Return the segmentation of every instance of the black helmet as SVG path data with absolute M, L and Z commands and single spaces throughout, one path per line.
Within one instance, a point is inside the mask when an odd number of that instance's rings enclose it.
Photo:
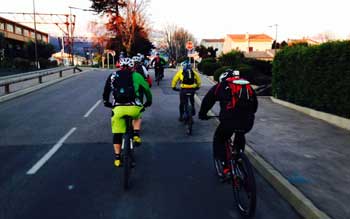
M 219 82 L 225 81 L 227 78 L 239 76 L 240 74 L 238 70 L 227 69 L 226 71 L 221 74 L 219 78 Z

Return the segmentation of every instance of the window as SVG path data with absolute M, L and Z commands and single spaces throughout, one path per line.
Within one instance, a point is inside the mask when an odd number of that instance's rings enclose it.
M 5 28 L 5 24 L 1 22 L 0 23 L 0 30 L 4 30 Z
M 249 47 L 249 52 L 253 52 L 253 47 Z
M 6 30 L 10 32 L 14 32 L 14 26 L 11 24 L 6 24 Z
M 43 41 L 47 43 L 48 41 L 47 36 L 44 36 L 43 34 L 42 39 Z
M 42 40 L 42 35 L 37 33 L 37 40 Z
M 35 39 L 35 34 L 32 30 L 30 33 L 30 37 L 33 39 Z
M 15 26 L 15 33 L 21 35 L 22 35 L 22 28 L 21 27 Z
M 29 30 L 25 29 L 23 29 L 23 35 L 27 37 L 31 36 L 29 34 Z

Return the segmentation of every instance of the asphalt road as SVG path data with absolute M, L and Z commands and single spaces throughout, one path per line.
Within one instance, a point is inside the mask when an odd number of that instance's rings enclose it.
M 142 135 L 144 143 L 136 152 L 137 166 L 132 176 L 132 188 L 128 191 L 123 191 L 121 183 L 121 170 L 114 168 L 113 159 L 112 136 L 110 132 L 110 110 L 103 107 L 100 101 L 105 80 L 108 75 L 107 71 L 94 71 L 80 75 L 24 96 L 0 104 L 0 219 L 27 218 L 45 219 L 80 218 L 88 219 L 105 218 L 131 219 L 212 218 L 240 218 L 233 204 L 232 193 L 228 185 L 220 183 L 214 176 L 211 143 L 216 124 L 212 121 L 203 121 L 195 120 L 193 137 L 186 136 L 184 126 L 177 121 L 178 113 L 178 94 L 170 89 L 170 82 L 173 71 L 167 69 L 165 80 L 161 81 L 160 87 L 153 86 L 154 104 L 144 114 L 143 130 Z M 300 218 L 295 212 L 267 182 L 256 173 L 258 197 L 256 218 L 277 219 L 293 219 Z

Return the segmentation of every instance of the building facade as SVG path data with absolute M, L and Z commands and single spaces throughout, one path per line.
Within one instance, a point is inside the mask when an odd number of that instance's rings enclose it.
M 2 17 L 0 17 L 0 33 L 3 33 L 4 37 L 9 40 L 11 41 L 15 41 L 19 43 L 23 43 L 30 41 L 34 41 L 35 39 L 35 31 L 34 29 L 15 22 Z M 48 34 L 37 30 L 37 40 L 40 41 L 47 43 L 49 42 L 49 38 Z
M 227 53 L 233 50 L 235 50 L 243 52 L 264 51 L 271 49 L 272 43 L 273 43 L 273 39 L 269 36 L 265 34 L 251 34 L 245 33 L 247 34 L 227 34 L 224 40 L 223 49 L 223 53 Z
M 221 39 L 202 39 L 200 43 L 200 45 L 202 45 L 206 47 L 206 48 L 210 47 L 214 47 L 212 48 L 217 49 L 216 55 L 218 56 L 222 54 L 223 52 L 224 40 L 223 38 Z

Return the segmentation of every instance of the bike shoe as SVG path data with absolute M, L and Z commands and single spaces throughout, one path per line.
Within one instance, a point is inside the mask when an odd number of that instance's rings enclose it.
M 135 146 L 140 146 L 142 142 L 142 140 L 140 136 L 134 136 L 133 139 L 134 144 L 135 142 Z
M 115 159 L 114 164 L 116 167 L 121 167 L 121 160 L 119 159 Z

